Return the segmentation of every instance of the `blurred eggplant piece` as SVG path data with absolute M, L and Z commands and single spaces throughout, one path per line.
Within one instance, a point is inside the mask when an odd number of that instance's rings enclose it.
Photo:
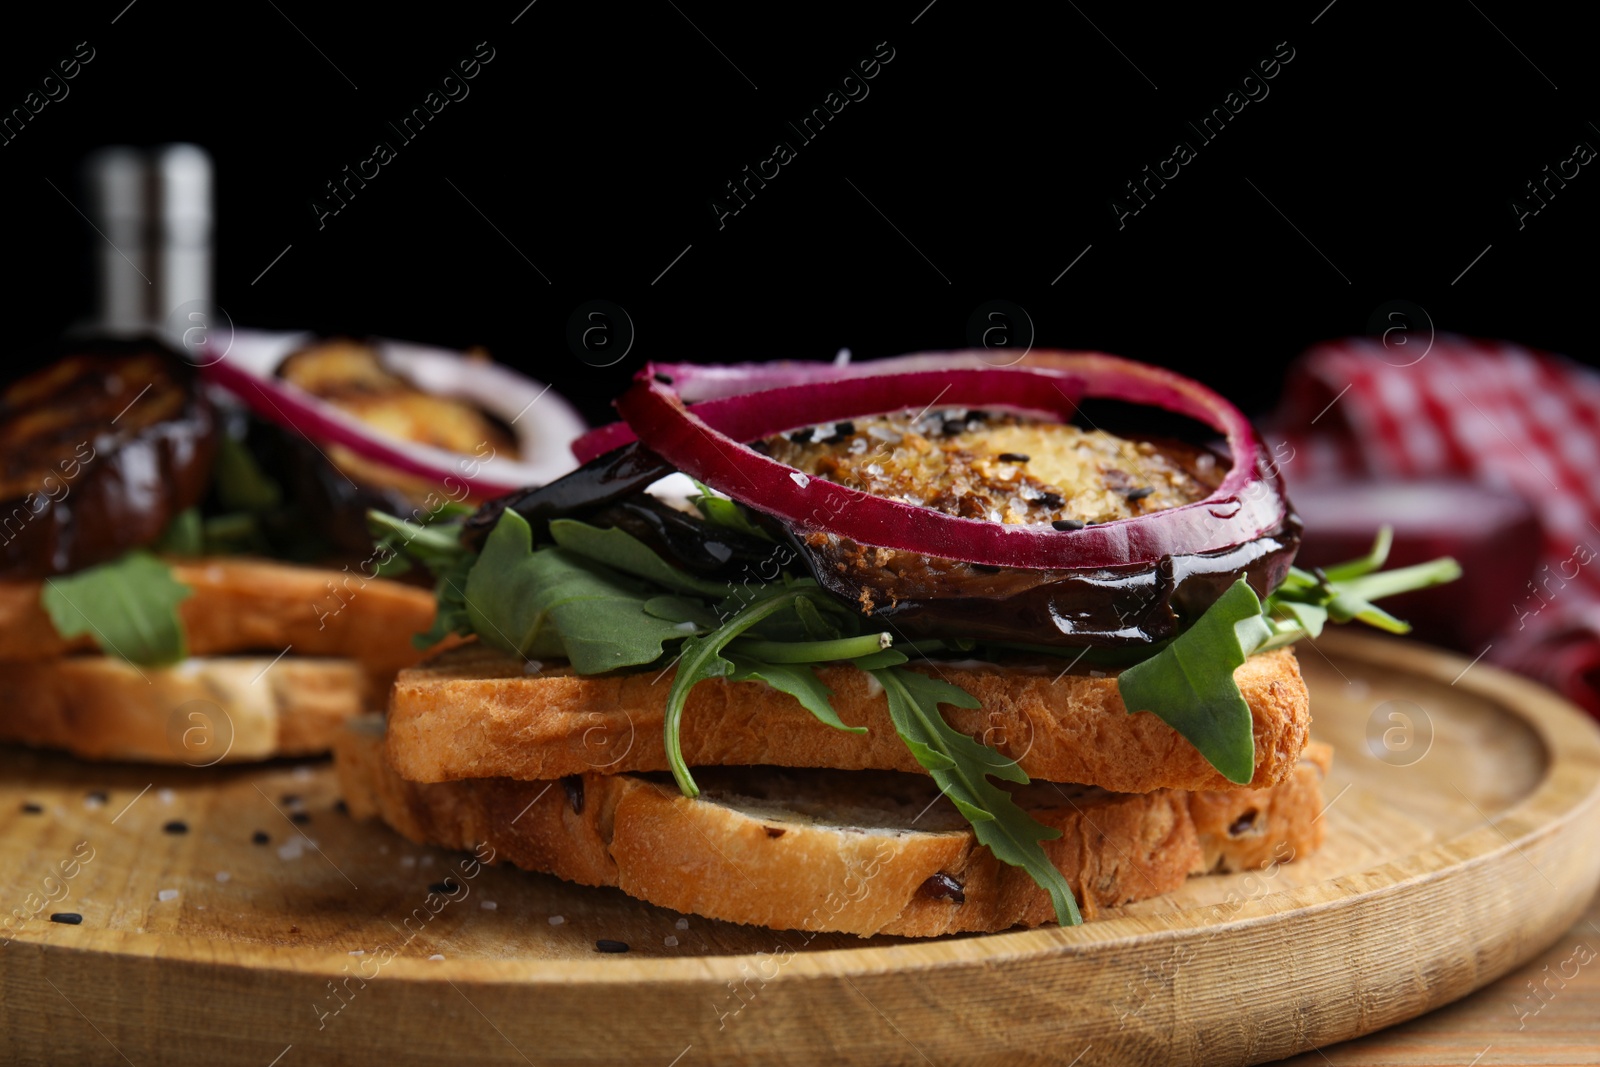
M 1360 556 L 1369 551 L 1378 528 L 1391 525 L 1395 534 L 1387 565 L 1398 568 L 1449 555 L 1459 562 L 1469 579 L 1384 601 L 1385 609 L 1412 624 L 1414 634 L 1422 640 L 1472 654 L 1480 653 L 1499 630 L 1516 621 L 1518 610 L 1526 611 L 1560 595 L 1545 591 L 1536 600 L 1533 579 L 1544 549 L 1542 528 L 1534 508 L 1515 492 L 1457 480 L 1313 482 L 1294 485 L 1294 502 L 1306 528 L 1297 566 L 1307 570 Z M 1600 550 L 1600 537 L 1583 539 Z
M 395 438 L 466 455 L 481 454 L 487 446 L 494 454 L 517 455 L 518 446 L 514 433 L 502 420 L 463 399 L 430 394 L 385 368 L 374 345 L 349 339 L 330 339 L 292 353 L 276 368 L 278 377 L 352 415 L 379 432 Z M 364 517 L 369 507 L 399 515 L 433 511 L 444 501 L 462 502 L 466 488 L 460 483 L 445 486 L 359 455 L 344 445 L 329 441 L 319 449 L 298 435 L 284 432 L 282 474 L 307 517 L 335 547 L 352 552 L 369 551 L 371 540 Z
M 85 345 L 48 367 L 9 385 L 0 396 L 0 577 L 38 578 L 71 572 L 115 558 L 127 550 L 154 542 L 174 516 L 197 503 L 206 491 L 216 446 L 216 418 L 191 369 L 174 353 L 152 340 Z

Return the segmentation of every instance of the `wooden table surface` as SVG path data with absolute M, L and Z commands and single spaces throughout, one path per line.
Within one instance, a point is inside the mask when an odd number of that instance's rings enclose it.
M 1507 1065 L 1600 1065 L 1600 899 L 1598 895 L 1580 920 L 1549 949 L 1527 965 L 1455 1003 L 1418 1018 L 1364 1037 L 1276 1062 L 1281 1067 L 1375 1067 L 1379 1065 L 1459 1065 L 1463 1067 L 1503 1067 Z

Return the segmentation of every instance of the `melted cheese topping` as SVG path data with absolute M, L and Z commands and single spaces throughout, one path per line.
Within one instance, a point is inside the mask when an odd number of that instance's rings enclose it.
M 876 417 L 805 430 L 761 442 L 763 449 L 776 459 L 806 473 L 878 495 L 964 517 L 1013 524 L 1037 524 L 1066 520 L 1101 524 L 1197 501 L 1208 495 L 1224 471 L 1210 453 L 1121 438 L 1105 432 L 1011 416 L 989 416 L 979 411 L 929 414 L 913 423 L 911 413 Z

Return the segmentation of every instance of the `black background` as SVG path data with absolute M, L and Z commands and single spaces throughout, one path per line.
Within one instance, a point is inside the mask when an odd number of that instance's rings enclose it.
M 57 9 L 0 42 L 0 109 L 13 109 L 82 40 L 96 51 L 62 100 L 46 106 L 0 154 L 9 259 L 10 372 L 33 361 L 94 305 L 86 256 L 97 237 L 50 182 L 81 204 L 77 164 L 96 145 L 194 140 L 211 150 L 218 170 L 217 300 L 237 325 L 379 334 L 464 347 L 474 343 L 556 385 L 595 419 L 645 359 L 826 358 L 845 345 L 861 357 L 966 345 L 972 312 L 994 298 L 1026 308 L 1041 346 L 1097 348 L 1173 366 L 1219 387 L 1257 413 L 1274 402 L 1287 362 L 1315 340 L 1366 331 L 1373 310 L 1395 298 L 1423 307 L 1439 330 L 1518 340 L 1596 363 L 1591 255 L 1600 179 L 1586 168 L 1520 230 L 1510 201 L 1581 140 L 1600 146 L 1590 38 L 1574 12 L 1487 0 L 1405 10 L 1367 0 L 1265 5 L 977 5 L 968 0 L 771 8 L 665 0 L 615 6 L 552 0 L 485 5 L 345 5 L 335 15 L 299 0 L 217 5 L 120 0 Z M 595 298 L 626 308 L 637 334 L 626 360 L 600 370 L 577 358 L 565 337 L 573 310 Z M 814 142 L 802 146 L 787 128 L 885 40 L 895 56 Z M 495 58 L 409 145 L 385 125 L 414 107 L 482 41 Z M 1282 41 L 1295 57 L 1211 144 L 1184 125 L 1213 108 Z M 720 229 L 710 201 L 783 138 L 798 157 Z M 1198 156 L 1120 230 L 1110 201 L 1185 138 Z M 398 156 L 320 228 L 311 201 L 384 138 Z

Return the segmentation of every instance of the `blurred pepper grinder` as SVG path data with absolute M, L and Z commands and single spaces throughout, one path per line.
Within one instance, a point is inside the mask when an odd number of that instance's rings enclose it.
M 171 144 L 148 151 L 117 145 L 96 151 L 85 162 L 85 184 L 89 192 L 90 218 L 107 240 L 95 244 L 96 332 L 121 336 L 158 332 L 197 359 L 216 317 L 212 296 L 213 254 L 212 164 L 208 153 L 194 144 Z

